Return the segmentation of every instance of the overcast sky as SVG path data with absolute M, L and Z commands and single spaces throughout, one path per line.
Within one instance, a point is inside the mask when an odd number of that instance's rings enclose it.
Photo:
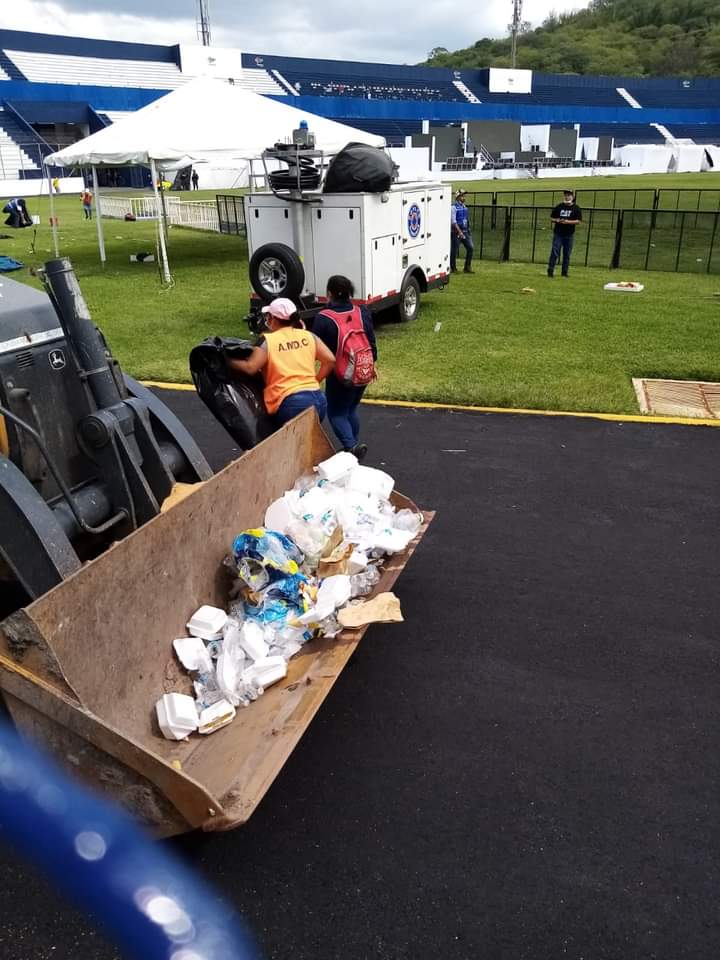
M 256 53 L 413 64 L 425 58 L 434 46 L 444 46 L 452 50 L 468 46 L 484 36 L 504 36 L 512 16 L 512 0 L 493 0 L 467 5 L 457 0 L 433 0 L 424 4 L 415 0 L 298 0 L 262 0 L 250 4 L 239 0 L 209 0 L 213 44 Z M 0 0 L 0 27 L 46 33 L 169 44 L 196 41 L 195 11 L 196 0 L 11 0 Z M 550 11 L 574 10 L 587 6 L 589 0 L 524 0 L 523 18 L 538 26 Z

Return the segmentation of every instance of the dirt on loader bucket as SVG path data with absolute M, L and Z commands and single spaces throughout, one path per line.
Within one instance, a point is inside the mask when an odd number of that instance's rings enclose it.
M 157 726 L 154 705 L 163 692 L 191 692 L 191 680 L 173 656 L 172 639 L 186 635 L 185 623 L 201 603 L 226 607 L 229 579 L 223 564 L 235 533 L 262 524 L 266 507 L 294 484 L 295 480 L 334 452 L 313 411 L 308 411 L 251 451 L 38 600 L 0 622 L 0 693 L 18 730 L 41 745 L 74 774 L 121 805 L 160 837 L 195 829 L 220 830 L 233 828 L 248 820 L 330 690 L 367 628 L 343 631 L 337 638 L 311 641 L 289 662 L 287 677 L 237 716 L 233 723 L 208 737 L 194 736 L 185 741 L 166 741 Z M 426 513 L 421 531 L 405 552 L 388 558 L 373 594 L 390 590 L 432 518 Z M 394 505 L 416 509 L 408 499 L 394 493 Z

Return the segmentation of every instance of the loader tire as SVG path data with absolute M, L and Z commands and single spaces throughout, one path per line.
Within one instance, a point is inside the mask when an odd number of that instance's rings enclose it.
M 278 297 L 285 297 L 293 300 L 298 298 L 302 292 L 305 280 L 304 267 L 297 253 L 290 247 L 281 243 L 269 243 L 261 246 L 253 253 L 249 265 L 250 282 L 254 290 L 261 299 L 267 303 Z

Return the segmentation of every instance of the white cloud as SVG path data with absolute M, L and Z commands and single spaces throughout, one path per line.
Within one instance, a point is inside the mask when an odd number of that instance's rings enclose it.
M 239 4 L 234 0 L 209 0 L 213 43 L 258 53 L 395 63 L 417 63 L 436 45 L 458 50 L 485 36 L 504 36 L 513 9 L 510 0 L 495 0 L 467 9 L 453 0 L 436 0 L 431 4 L 421 4 L 414 0 L 397 0 L 390 6 L 386 0 L 367 0 L 362 5 L 353 0 L 266 0 L 261 4 Z M 120 14 L 115 0 L 4 0 L 0 27 L 46 33 L 165 44 L 196 41 L 195 0 L 156 0 L 152 5 L 153 16 L 146 15 L 147 0 L 124 0 Z M 537 26 L 552 9 L 572 10 L 588 5 L 586 0 L 525 0 L 523 17 Z M 178 18 L 178 7 L 188 10 L 188 17 Z

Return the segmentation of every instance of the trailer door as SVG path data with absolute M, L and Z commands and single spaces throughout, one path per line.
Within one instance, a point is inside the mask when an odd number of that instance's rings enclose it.
M 313 253 L 316 282 L 316 295 L 321 296 L 325 294 L 325 284 L 330 276 L 338 274 L 348 277 L 353 283 L 357 296 L 362 289 L 363 271 L 363 263 L 361 211 L 359 207 L 323 207 L 312 210 L 312 231 Z
M 398 255 L 400 240 L 396 233 L 385 236 L 374 238 L 371 242 L 371 288 L 368 292 L 368 297 L 385 297 L 392 292 L 399 293 L 399 272 Z

